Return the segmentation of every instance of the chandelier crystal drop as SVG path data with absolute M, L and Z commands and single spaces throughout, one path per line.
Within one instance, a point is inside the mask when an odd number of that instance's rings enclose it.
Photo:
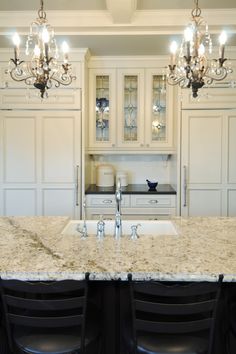
M 233 73 L 230 67 L 227 68 L 225 64 L 226 60 L 225 56 L 225 44 L 227 40 L 227 36 L 225 31 L 222 32 L 219 38 L 220 47 L 219 48 L 219 59 L 210 59 L 209 57 L 212 52 L 212 42 L 210 34 L 208 30 L 208 25 L 201 16 L 201 10 L 198 5 L 198 0 L 194 0 L 195 6 L 191 13 L 192 17 L 191 21 L 185 30 L 180 49 L 175 41 L 171 43 L 170 49 L 171 55 L 171 62 L 168 66 L 167 81 L 170 85 L 178 85 L 183 88 L 191 88 L 193 97 L 198 97 L 198 90 L 205 85 L 209 85 L 213 83 L 213 81 L 220 81 L 226 78 L 229 73 Z
M 14 49 L 14 59 L 10 59 L 8 72 L 13 80 L 19 82 L 23 81 L 28 85 L 32 85 L 40 91 L 40 97 L 43 98 L 47 97 L 47 90 L 53 87 L 57 88 L 61 85 L 68 86 L 77 78 L 71 74 L 71 66 L 68 61 L 68 54 L 69 48 L 66 42 L 62 43 L 63 62 L 59 64 L 59 52 L 53 29 L 47 20 L 43 0 L 40 0 L 40 8 L 38 11 L 38 18 L 30 24 L 30 32 L 28 35 L 25 48 L 25 55 L 30 58 L 28 61 L 20 60 L 19 56 L 20 52 L 20 37 L 16 32 L 13 37 Z

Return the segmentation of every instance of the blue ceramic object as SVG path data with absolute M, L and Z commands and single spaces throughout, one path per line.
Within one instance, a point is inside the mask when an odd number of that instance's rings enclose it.
M 152 182 L 147 179 L 146 180 L 146 181 L 150 190 L 155 190 L 158 184 L 158 182 Z

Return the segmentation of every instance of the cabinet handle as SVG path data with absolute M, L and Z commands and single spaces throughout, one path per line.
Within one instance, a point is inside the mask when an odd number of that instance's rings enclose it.
M 111 204 L 112 202 L 112 200 L 108 199 L 106 199 L 102 201 L 102 203 L 107 204 Z
M 157 204 L 158 202 L 158 200 L 149 200 L 148 203 L 153 204 Z
M 184 192 L 183 198 L 184 202 L 183 203 L 183 207 L 186 207 L 187 205 L 187 167 L 185 164 L 183 167 L 183 194 Z
M 76 191 L 75 191 L 76 193 L 76 206 L 80 205 L 79 204 L 79 165 L 76 165 L 76 181 L 75 185 L 76 189 L 75 187 Z

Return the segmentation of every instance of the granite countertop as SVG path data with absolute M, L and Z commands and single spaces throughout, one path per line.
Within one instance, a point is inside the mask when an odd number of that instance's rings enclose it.
M 85 272 L 90 272 L 90 280 L 127 280 L 127 273 L 132 273 L 134 279 L 145 280 L 153 279 L 160 280 L 204 280 L 215 281 L 221 272 L 225 275 L 224 281 L 236 281 L 236 218 L 219 218 L 215 217 L 203 218 L 184 218 L 176 217 L 172 220 L 178 232 L 178 236 L 144 236 L 134 241 L 125 236 L 118 241 L 109 235 L 102 241 L 97 240 L 93 235 L 84 240 L 77 235 L 62 235 L 62 230 L 70 219 L 65 217 L 1 217 L 0 222 L 0 275 L 4 278 L 14 278 L 32 280 L 56 280 L 68 278 L 77 279 L 83 279 Z
M 145 195 L 154 194 L 176 194 L 176 192 L 170 184 L 158 184 L 157 188 L 153 190 L 154 189 L 150 190 L 147 185 L 148 184 L 129 184 L 128 186 L 124 187 L 122 187 L 122 193 L 125 194 L 147 194 Z M 86 190 L 85 194 L 115 194 L 116 188 L 115 186 L 111 187 L 99 187 L 94 184 L 91 184 Z

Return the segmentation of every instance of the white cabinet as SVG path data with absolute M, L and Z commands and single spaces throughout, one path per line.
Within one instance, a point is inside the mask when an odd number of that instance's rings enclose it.
M 74 111 L 0 111 L 0 215 L 67 215 L 73 217 L 79 217 L 80 214 L 79 195 L 81 187 L 81 142 L 80 138 L 81 128 L 81 113 Z
M 172 216 L 176 214 L 176 195 L 154 195 L 150 196 L 141 194 L 122 194 L 122 204 L 121 206 L 122 218 L 125 219 L 141 220 L 146 219 L 150 220 L 163 219 L 168 219 Z M 87 207 L 86 210 L 88 219 L 99 219 L 100 215 L 103 215 L 104 219 L 114 219 L 115 217 L 116 204 L 114 195 L 108 194 L 86 194 L 86 203 Z
M 235 157 L 236 145 L 235 141 L 236 131 L 236 110 L 187 110 L 182 112 L 182 140 L 181 173 L 181 181 L 182 185 L 181 192 L 181 215 L 186 216 L 236 216 L 236 205 L 235 201 L 236 193 L 236 166 Z
M 104 149 L 110 149 L 116 145 L 116 104 L 115 100 L 116 92 L 116 71 L 113 69 L 105 69 L 101 70 L 97 69 L 90 69 L 89 76 L 89 115 L 90 119 L 89 122 L 89 148 L 93 150 Z
M 160 69 L 131 68 L 94 69 L 90 69 L 89 74 L 89 124 L 88 128 L 89 134 L 89 143 L 87 149 L 89 153 L 128 153 L 132 152 L 139 153 L 171 153 L 174 151 L 173 130 L 173 87 L 166 85 L 165 78 Z

